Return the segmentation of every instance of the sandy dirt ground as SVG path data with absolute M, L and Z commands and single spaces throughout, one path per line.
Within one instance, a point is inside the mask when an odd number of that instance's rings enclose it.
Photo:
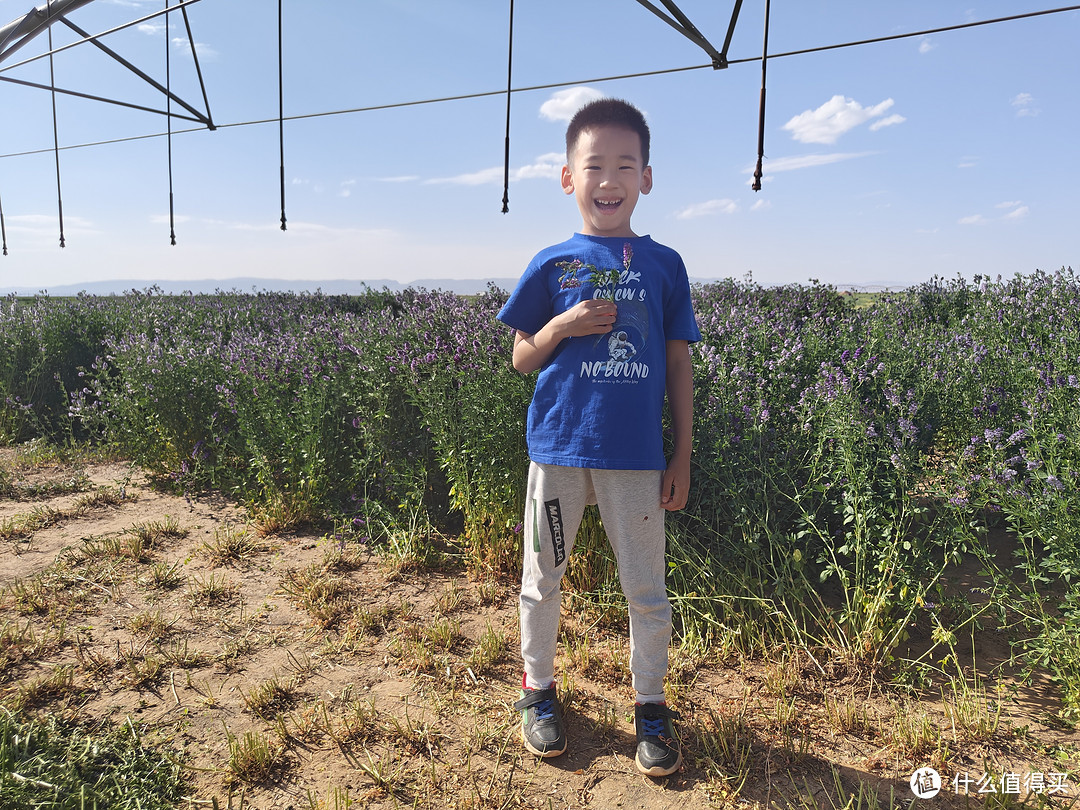
M 35 644 L 11 644 L 0 658 L 0 699 L 6 706 L 62 714 L 94 727 L 134 723 L 146 743 L 166 747 L 187 766 L 191 786 L 185 806 L 269 810 L 363 807 L 552 808 L 843 807 L 910 806 L 910 774 L 924 765 L 940 770 L 946 785 L 925 807 L 980 806 L 988 796 L 972 781 L 960 796 L 949 780 L 1005 777 L 1057 779 L 1028 798 L 1061 807 L 1077 793 L 1080 734 L 1053 719 L 1059 704 L 1050 684 L 992 677 L 1008 650 L 1004 639 L 985 633 L 974 653 L 984 679 L 964 698 L 941 692 L 944 679 L 916 697 L 883 687 L 879 680 L 782 649 L 759 661 L 674 649 L 671 700 L 680 713 L 686 761 L 680 773 L 654 780 L 636 774 L 625 626 L 597 617 L 567 594 L 560 670 L 571 748 L 563 757 L 539 762 L 521 748 L 513 705 L 520 681 L 516 595 L 513 581 L 476 581 L 451 561 L 427 567 L 353 543 L 343 546 L 322 532 L 261 534 L 241 507 L 219 494 L 170 495 L 126 463 L 29 463 L 11 448 L 0 452 L 11 486 L 0 502 L 0 626 L 32 629 Z

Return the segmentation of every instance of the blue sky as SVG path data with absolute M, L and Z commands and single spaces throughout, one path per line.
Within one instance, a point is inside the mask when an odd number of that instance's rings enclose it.
M 606 82 L 605 77 L 706 65 L 705 53 L 633 0 L 516 2 L 513 86 L 561 85 L 512 95 L 510 213 L 501 214 L 508 0 L 285 0 L 284 101 L 285 129 L 287 232 L 280 231 L 276 2 L 268 0 L 202 0 L 188 9 L 216 131 L 177 131 L 172 140 L 176 246 L 169 245 L 167 140 L 159 136 L 60 151 L 65 248 L 61 249 L 50 94 L 0 81 L 0 190 L 10 255 L 0 258 L 0 293 L 116 279 L 194 280 L 245 277 L 310 280 L 516 278 L 537 249 L 566 237 L 581 224 L 573 201 L 558 186 L 566 118 L 582 100 L 599 94 L 627 98 L 645 111 L 653 131 L 654 192 L 638 202 L 634 227 L 681 251 L 692 278 L 748 278 L 764 284 L 807 283 L 902 286 L 939 276 L 1010 275 L 1070 266 L 1079 270 L 1080 92 L 1075 61 L 1080 11 L 769 60 L 763 189 L 749 188 L 756 159 L 760 64 L 762 41 L 765 0 L 744 1 L 725 70 L 700 69 Z M 1057 7 L 1034 0 L 878 3 L 850 0 L 774 2 L 768 47 L 772 54 L 957 25 Z M 162 116 L 76 98 L 57 98 L 57 132 L 61 147 L 164 133 Z M 56 85 L 140 104 L 161 104 L 154 93 L 85 43 L 55 56 Z M 106 37 L 105 43 L 164 83 L 166 38 L 161 17 Z M 162 9 L 165 0 L 97 0 L 70 15 L 81 28 L 97 33 Z M 733 0 L 680 0 L 682 10 L 717 48 L 724 42 Z M 170 16 L 172 84 L 186 99 L 201 102 L 180 14 Z M 45 48 L 44 34 L 0 67 L 0 76 L 49 83 L 47 59 L 10 67 Z M 328 113 L 490 91 L 494 96 L 341 114 Z M 27 0 L 0 0 L 0 26 L 26 13 Z M 55 27 L 54 46 L 75 37 Z

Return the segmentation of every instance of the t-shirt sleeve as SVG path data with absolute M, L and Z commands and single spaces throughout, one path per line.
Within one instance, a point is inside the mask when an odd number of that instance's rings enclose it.
M 542 269 L 535 261 L 530 265 L 505 304 L 497 315 L 497 319 L 513 329 L 529 334 L 536 334 L 552 317 L 550 293 L 547 288 Z
M 665 303 L 665 339 L 670 340 L 685 340 L 692 343 L 702 340 L 693 309 L 691 292 L 687 272 L 681 258 L 679 258 L 672 282 L 670 295 Z

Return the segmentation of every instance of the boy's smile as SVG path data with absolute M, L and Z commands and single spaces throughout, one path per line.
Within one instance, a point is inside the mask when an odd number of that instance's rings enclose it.
M 630 129 L 608 125 L 593 127 L 582 131 L 572 152 L 568 157 L 569 163 L 563 167 L 561 181 L 565 193 L 574 195 L 583 220 L 582 234 L 597 236 L 634 237 L 630 220 L 640 194 L 648 194 L 652 187 L 651 167 L 642 165 L 641 144 L 638 134 Z

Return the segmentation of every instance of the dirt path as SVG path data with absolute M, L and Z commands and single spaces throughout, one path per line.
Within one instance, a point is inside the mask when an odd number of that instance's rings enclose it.
M 1047 684 L 976 690 L 913 701 L 854 677 L 823 677 L 811 661 L 777 651 L 774 661 L 723 660 L 682 649 L 673 650 L 672 702 L 681 713 L 687 765 L 665 781 L 635 774 L 625 630 L 607 626 L 568 595 L 560 686 L 566 699 L 571 750 L 558 759 L 539 763 L 521 749 L 512 702 L 518 697 L 517 618 L 513 583 L 475 582 L 452 563 L 433 568 L 318 535 L 262 536 L 249 525 L 242 509 L 218 496 L 193 498 L 164 494 L 126 464 L 33 464 L 6 449 L 0 459 L 15 487 L 0 503 L 0 697 L 8 708 L 61 712 L 92 724 L 133 722 L 148 740 L 180 751 L 191 774 L 190 806 L 264 810 L 361 807 L 554 808 L 691 808 L 717 806 L 842 807 L 862 789 L 903 807 L 913 798 L 908 780 L 915 768 L 932 764 L 950 781 L 954 776 L 1064 774 L 1069 794 L 1077 793 L 1080 735 L 1051 721 L 1056 702 Z M 929 807 L 963 806 L 965 800 L 948 784 Z

